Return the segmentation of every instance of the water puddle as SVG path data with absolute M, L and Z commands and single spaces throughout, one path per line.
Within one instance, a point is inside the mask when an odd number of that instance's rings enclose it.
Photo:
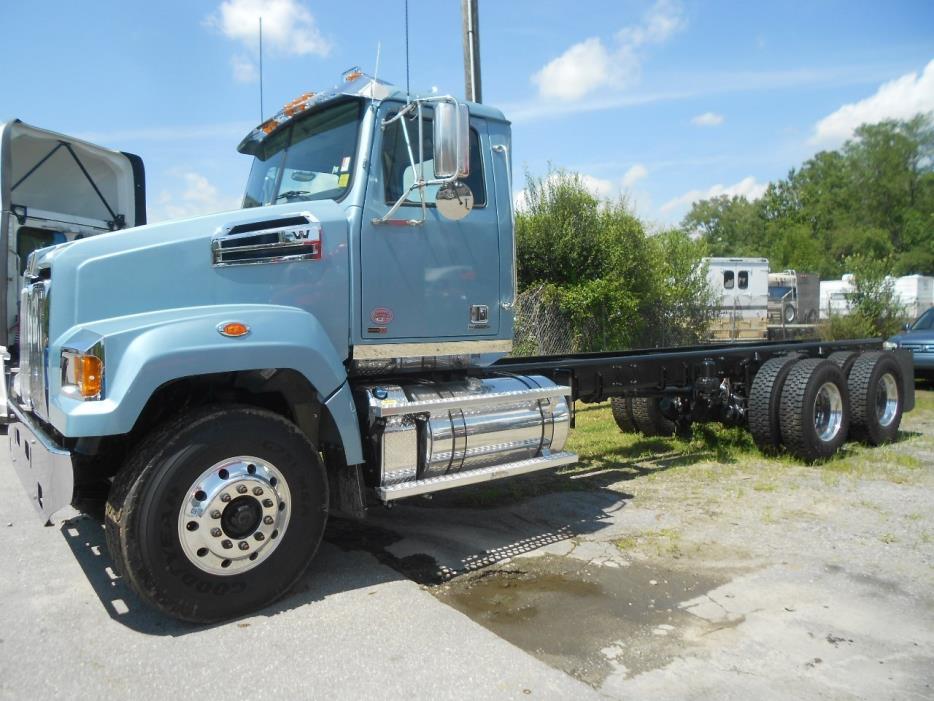
M 557 668 L 598 688 L 613 671 L 624 671 L 628 676 L 663 667 L 703 634 L 726 626 L 712 624 L 678 608 L 679 604 L 705 594 L 729 580 L 726 576 L 693 574 L 640 563 L 619 567 L 599 566 L 566 557 L 548 556 L 516 559 L 507 564 L 462 577 L 432 588 L 432 592 L 440 599 L 503 638 Z

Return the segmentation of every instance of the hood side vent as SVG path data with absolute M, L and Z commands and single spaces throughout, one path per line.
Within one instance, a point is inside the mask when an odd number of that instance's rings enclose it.
M 320 222 L 309 212 L 301 215 L 241 224 L 220 230 L 212 239 L 212 262 L 215 267 L 280 263 L 301 260 L 320 260 L 322 255 L 322 228 Z

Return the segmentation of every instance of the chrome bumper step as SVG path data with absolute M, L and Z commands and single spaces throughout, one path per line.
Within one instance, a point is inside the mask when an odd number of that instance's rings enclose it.
M 388 501 L 504 478 L 574 463 L 578 461 L 578 455 L 572 452 L 556 452 L 542 456 L 528 459 L 429 478 L 396 483 L 375 488 L 379 499 L 383 501 Z

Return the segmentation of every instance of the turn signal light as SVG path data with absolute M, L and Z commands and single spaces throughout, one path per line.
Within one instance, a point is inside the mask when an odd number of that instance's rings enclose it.
M 240 337 L 249 334 L 250 330 L 249 326 L 241 322 L 227 322 L 220 324 L 217 328 L 218 332 L 227 337 Z
M 85 399 L 95 399 L 101 397 L 103 386 L 103 359 L 95 355 L 68 351 L 64 351 L 62 355 L 62 367 L 63 375 L 62 387 L 64 392 Z

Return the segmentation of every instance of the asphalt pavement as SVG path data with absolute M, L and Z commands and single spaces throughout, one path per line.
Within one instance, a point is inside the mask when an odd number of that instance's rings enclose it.
M 368 553 L 324 543 L 309 572 L 289 596 L 257 614 L 222 625 L 199 627 L 175 622 L 147 609 L 113 572 L 99 521 L 74 514 L 45 527 L 34 511 L 12 469 L 4 436 L 0 445 L 0 649 L 0 698 L 202 698 L 206 699 L 373 698 L 483 698 L 597 698 L 593 689 L 519 649 L 439 600 Z

